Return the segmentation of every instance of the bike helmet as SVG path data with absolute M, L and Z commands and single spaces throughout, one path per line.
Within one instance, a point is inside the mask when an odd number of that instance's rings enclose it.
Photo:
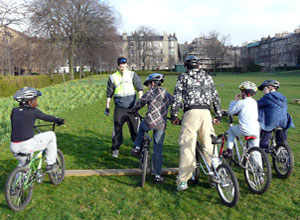
M 127 63 L 127 59 L 124 57 L 119 57 L 117 61 L 117 65 L 123 64 Z
M 191 56 L 188 56 L 186 57 L 184 62 L 184 66 L 188 68 L 186 69 L 195 69 L 199 67 L 199 60 L 197 56 L 189 55 Z
M 159 73 L 153 73 L 149 75 L 146 79 L 144 83 L 145 86 L 149 86 L 147 85 L 153 81 L 159 82 L 158 83 L 158 85 L 162 84 L 164 81 L 164 75 Z
M 246 81 L 242 83 L 241 83 L 239 87 L 240 90 L 244 92 L 245 92 L 246 95 L 254 95 L 256 93 L 257 89 L 256 85 L 252 82 L 250 81 Z
M 266 80 L 257 88 L 262 91 L 264 88 L 265 87 L 271 86 L 275 88 L 277 90 L 279 89 L 280 85 L 280 83 L 278 81 L 274 80 Z
M 37 98 L 37 97 L 42 95 L 42 93 L 38 90 L 35 89 L 31 87 L 25 87 L 16 92 L 13 98 L 17 101 L 21 103 L 22 102 L 26 102 L 34 99 Z

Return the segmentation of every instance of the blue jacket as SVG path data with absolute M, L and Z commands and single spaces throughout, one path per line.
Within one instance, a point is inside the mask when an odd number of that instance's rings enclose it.
M 276 127 L 281 127 L 285 129 L 287 129 L 291 127 L 295 127 L 290 116 L 287 112 L 287 101 L 285 96 L 278 92 L 270 92 L 257 101 L 259 113 L 259 118 L 260 128 L 263 130 L 267 131 L 271 131 Z

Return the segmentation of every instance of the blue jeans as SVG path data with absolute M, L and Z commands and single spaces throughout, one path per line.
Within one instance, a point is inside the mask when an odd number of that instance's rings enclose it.
M 267 150 L 269 148 L 270 140 L 272 135 L 272 131 L 269 131 L 261 130 L 260 135 L 260 147 L 265 150 Z M 287 130 L 284 130 L 280 131 L 276 131 L 275 135 L 276 141 L 276 143 L 280 143 L 282 142 L 286 143 L 287 141 Z
M 152 160 L 153 168 L 152 173 L 155 175 L 161 175 L 162 166 L 163 162 L 163 155 L 162 157 L 163 149 L 163 144 L 165 133 L 165 132 L 166 131 L 162 130 L 153 129 L 153 153 Z M 141 147 L 144 137 L 145 132 L 151 130 L 151 127 L 150 129 L 144 120 L 140 125 L 137 135 L 136 140 L 135 138 L 134 145 L 140 147 Z

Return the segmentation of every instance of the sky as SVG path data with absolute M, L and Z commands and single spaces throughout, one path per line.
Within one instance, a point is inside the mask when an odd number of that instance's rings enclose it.
M 275 33 L 288 32 L 294 32 L 295 29 L 300 26 L 300 0 L 111 0 L 106 1 L 119 12 L 121 16 L 119 27 L 120 34 L 126 31 L 129 35 L 135 30 L 142 25 L 150 27 L 161 35 L 165 31 L 172 34 L 175 32 L 179 43 L 187 42 L 191 43 L 193 39 L 214 30 L 223 35 L 229 36 L 227 45 L 241 46 L 245 42 L 249 43 L 255 40 L 259 40 L 263 37 L 274 37 Z

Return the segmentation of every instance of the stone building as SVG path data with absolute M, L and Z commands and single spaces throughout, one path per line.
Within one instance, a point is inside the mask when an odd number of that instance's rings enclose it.
M 175 64 L 178 64 L 179 60 L 179 49 L 177 38 L 175 33 L 172 35 L 164 32 L 162 36 L 136 36 L 134 32 L 130 37 L 127 33 L 122 33 L 121 45 L 122 51 L 120 55 L 125 56 L 128 60 L 128 64 L 130 69 L 135 70 L 171 70 L 175 69 Z
M 241 62 L 243 67 L 255 64 L 255 65 L 259 65 L 265 70 L 280 68 L 298 68 L 300 60 L 300 29 L 296 29 L 293 33 L 288 33 L 286 32 L 282 33 L 278 33 L 273 37 L 261 38 L 261 40 L 249 44 L 247 43 L 244 44 L 241 51 Z

